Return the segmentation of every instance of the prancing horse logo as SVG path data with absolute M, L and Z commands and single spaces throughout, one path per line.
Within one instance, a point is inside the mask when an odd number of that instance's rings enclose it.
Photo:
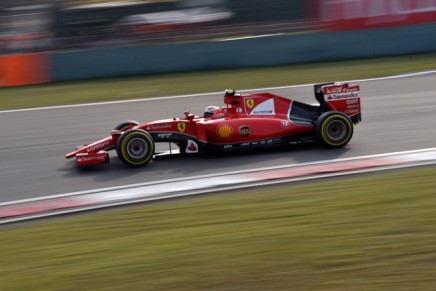
M 185 131 L 186 127 L 185 123 L 183 122 L 179 122 L 177 125 L 178 130 L 183 133 Z
M 251 99 L 247 99 L 246 98 L 245 103 L 247 107 L 247 108 L 252 109 L 254 105 L 254 100 L 250 98 Z

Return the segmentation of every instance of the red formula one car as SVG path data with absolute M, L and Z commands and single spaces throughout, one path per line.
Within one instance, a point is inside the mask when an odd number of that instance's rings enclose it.
M 244 95 L 238 94 L 233 90 L 226 90 L 224 98 L 225 106 L 220 108 L 212 106 L 208 107 L 202 118 L 186 112 L 184 118 L 175 118 L 142 123 L 131 121 L 125 121 L 116 126 L 109 137 L 81 147 L 77 147 L 76 151 L 67 154 L 66 159 L 75 157 L 78 167 L 109 162 L 109 150 L 115 149 L 120 160 L 129 166 L 136 167 L 145 165 L 159 153 L 155 152 L 155 144 L 164 142 L 176 144 L 179 148 L 178 153 L 186 154 L 254 148 L 267 147 L 286 144 L 318 141 L 329 147 L 336 148 L 346 145 L 350 140 L 353 134 L 353 125 L 361 121 L 361 109 L 359 93 L 359 86 L 350 86 L 345 83 L 328 83 L 314 85 L 315 97 L 319 104 L 311 105 L 289 99 L 269 93 L 249 94 Z

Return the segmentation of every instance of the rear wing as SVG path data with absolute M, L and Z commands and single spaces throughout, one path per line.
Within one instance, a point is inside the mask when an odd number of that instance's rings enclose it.
M 323 106 L 324 105 L 330 110 L 343 112 L 345 114 L 350 117 L 354 124 L 355 124 L 361 121 L 361 113 L 360 90 L 360 85 L 353 86 L 349 86 L 348 83 L 325 83 L 323 84 L 317 84 L 314 86 L 315 92 L 315 97 L 319 103 Z

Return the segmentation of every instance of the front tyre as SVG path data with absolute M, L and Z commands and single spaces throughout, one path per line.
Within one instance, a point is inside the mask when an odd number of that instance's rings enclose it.
M 346 145 L 351 139 L 353 134 L 353 126 L 352 122 L 348 116 L 340 112 L 333 111 L 324 113 L 319 117 L 315 124 L 315 129 L 317 138 L 321 141 L 321 143 L 329 147 L 336 148 L 342 147 Z
M 123 132 L 136 126 L 139 125 L 139 122 L 132 120 L 127 120 L 117 124 L 114 128 L 114 130 L 119 130 Z
M 116 151 L 119 158 L 122 162 L 129 166 L 134 167 L 138 167 L 143 166 L 149 162 L 153 157 L 155 149 L 154 141 L 153 140 L 149 133 L 139 129 L 132 129 L 124 132 L 119 138 L 116 144 Z

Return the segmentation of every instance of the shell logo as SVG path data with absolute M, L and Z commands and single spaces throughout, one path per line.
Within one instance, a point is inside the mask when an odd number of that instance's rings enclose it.
M 233 133 L 233 130 L 231 126 L 227 125 L 219 125 L 216 130 L 217 135 L 222 138 L 230 138 Z

